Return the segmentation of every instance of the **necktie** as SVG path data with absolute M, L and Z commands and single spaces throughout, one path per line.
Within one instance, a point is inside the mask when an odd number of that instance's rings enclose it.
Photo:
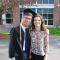
M 25 29 L 24 38 L 23 47 L 23 51 L 25 51 L 27 46 L 26 43 L 27 45 L 28 35 L 29 29 L 27 28 Z
M 29 29 L 27 27 L 25 30 L 25 50 L 26 50 L 28 42 L 29 36 Z
M 29 33 L 29 29 L 27 27 L 25 30 L 26 35 L 25 33 L 26 37 L 25 35 L 26 38 Z

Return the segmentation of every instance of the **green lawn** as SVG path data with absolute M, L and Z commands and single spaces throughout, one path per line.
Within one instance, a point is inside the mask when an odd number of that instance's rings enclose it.
M 9 35 L 9 33 L 7 32 L 0 32 L 0 35 Z
M 0 38 L 5 39 L 8 37 L 9 37 L 9 33 L 5 32 L 0 32 Z
M 50 35 L 53 35 L 60 36 L 60 28 L 48 28 L 49 30 Z
M 60 28 L 48 28 L 49 30 L 49 34 L 51 35 L 60 36 Z M 7 32 L 0 32 L 0 35 L 8 36 L 10 34 Z

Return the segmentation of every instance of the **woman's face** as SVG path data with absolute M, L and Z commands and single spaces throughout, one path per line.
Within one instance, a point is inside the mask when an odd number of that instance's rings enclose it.
M 41 21 L 40 17 L 35 17 L 34 19 L 34 23 L 35 27 L 40 27 L 41 25 Z

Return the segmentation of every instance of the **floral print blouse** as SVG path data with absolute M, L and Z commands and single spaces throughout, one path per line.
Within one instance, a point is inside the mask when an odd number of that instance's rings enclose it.
M 31 37 L 31 52 L 37 55 L 42 55 L 43 56 L 48 52 L 49 42 L 49 34 L 47 32 L 43 31 L 33 31 L 30 33 Z

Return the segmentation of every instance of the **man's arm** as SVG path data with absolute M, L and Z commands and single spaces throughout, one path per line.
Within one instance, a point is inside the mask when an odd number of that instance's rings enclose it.
M 14 56 L 15 49 L 14 45 L 15 41 L 14 43 L 15 39 L 15 36 L 14 29 L 13 27 L 10 32 L 10 37 L 9 48 L 9 58 L 13 58 Z

